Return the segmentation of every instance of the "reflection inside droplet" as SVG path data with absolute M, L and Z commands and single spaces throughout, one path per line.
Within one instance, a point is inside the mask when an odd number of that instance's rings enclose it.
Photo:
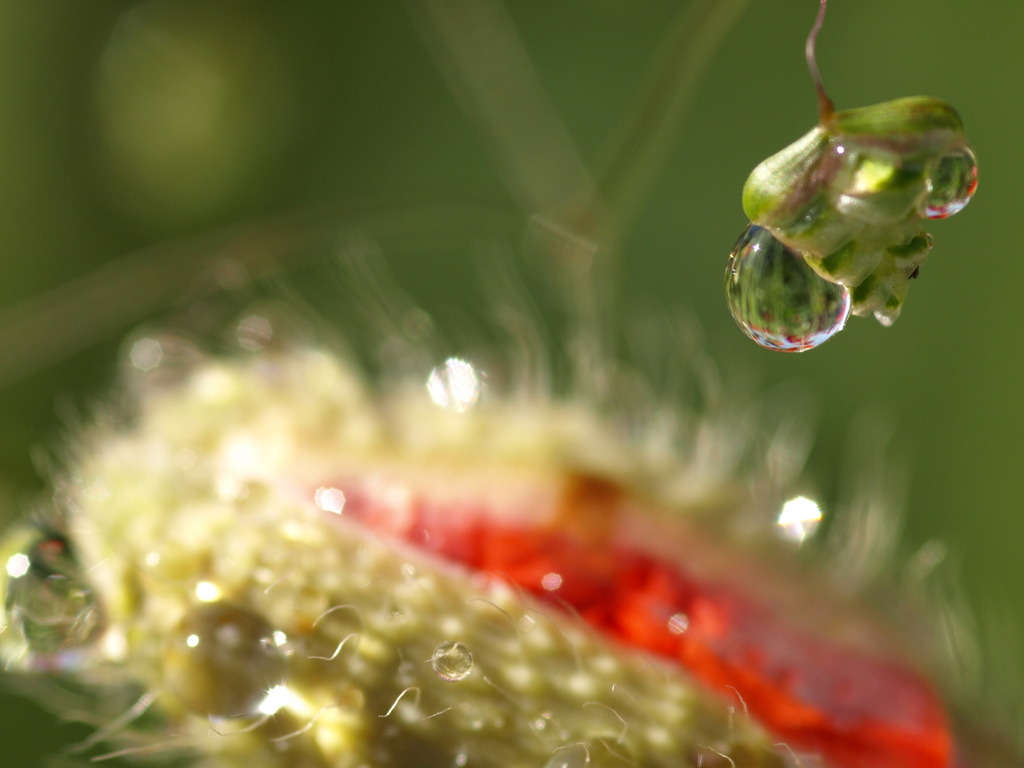
M 293 691 L 284 685 L 275 685 L 270 689 L 259 703 L 256 710 L 261 714 L 270 716 L 275 714 L 282 709 L 288 707 L 295 709 L 295 705 L 300 701 Z
M 826 281 L 811 269 L 801 255 L 778 240 L 765 228 L 750 224 L 741 236 L 729 257 L 725 278 L 727 300 L 734 319 L 746 335 L 765 348 L 778 351 L 799 352 L 819 346 L 842 329 L 851 309 L 851 296 L 847 287 Z
M 440 407 L 460 413 L 475 405 L 480 396 L 482 387 L 480 376 L 472 364 L 460 358 L 452 357 L 432 370 L 426 382 L 426 387 L 431 400 Z
M 978 168 L 976 159 L 971 149 L 965 146 L 941 157 L 937 160 L 928 179 L 929 191 L 922 213 L 928 218 L 945 218 L 956 214 L 967 205 L 977 188 L 978 178 Z
M 466 646 L 457 642 L 446 641 L 438 645 L 431 658 L 431 665 L 436 675 L 443 680 L 451 682 L 461 681 L 467 677 L 472 670 L 473 664 L 472 654 Z

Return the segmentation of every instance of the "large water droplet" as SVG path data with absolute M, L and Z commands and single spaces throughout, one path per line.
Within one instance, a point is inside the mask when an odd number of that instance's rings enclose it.
M 928 218 L 937 219 L 949 217 L 963 209 L 969 202 L 977 187 L 978 179 L 978 168 L 975 156 L 970 148 L 965 146 L 943 156 L 937 160 L 928 179 L 929 191 L 921 214 Z
M 469 675 L 473 666 L 473 659 L 472 654 L 466 646 L 457 642 L 446 641 L 441 643 L 435 648 L 431 660 L 433 671 L 443 680 L 451 682 L 461 681 Z
M 284 656 L 274 639 L 274 630 L 262 617 L 240 606 L 223 602 L 196 605 L 189 611 L 172 634 L 164 655 L 166 677 L 170 686 L 185 705 L 197 712 L 214 717 L 241 717 L 255 715 L 269 692 L 282 683 L 286 664 Z
M 25 550 L 10 556 L 5 567 L 9 579 L 5 610 L 11 622 L 18 627 L 31 653 L 45 655 L 57 654 L 87 645 L 99 636 L 103 627 L 102 615 L 94 593 L 78 574 L 78 567 L 64 538 L 56 535 L 45 535 Z
M 804 351 L 818 346 L 842 329 L 849 314 L 851 306 L 850 292 L 846 287 L 826 281 L 811 269 L 800 254 L 777 240 L 768 230 L 751 223 L 740 237 L 729 257 L 725 278 L 726 296 L 732 315 L 743 332 L 763 347 L 774 350 L 793 352 Z

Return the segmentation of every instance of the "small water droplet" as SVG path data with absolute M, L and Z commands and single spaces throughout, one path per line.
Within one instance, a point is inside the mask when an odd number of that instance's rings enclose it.
M 552 715 L 550 712 L 544 712 L 532 721 L 531 725 L 534 730 L 538 732 L 543 732 L 551 725 Z
M 427 379 L 426 387 L 431 400 L 440 407 L 459 413 L 465 412 L 478 402 L 482 389 L 482 376 L 470 362 L 459 358 L 453 357 L 447 359 L 442 365 L 434 368 Z
M 942 156 L 936 161 L 929 178 L 929 193 L 921 213 L 928 218 L 937 219 L 949 217 L 957 213 L 967 205 L 976 190 L 978 182 L 978 168 L 975 156 L 970 148 L 966 146 Z
M 266 347 L 274 337 L 275 330 L 270 318 L 260 314 L 250 314 L 239 321 L 236 330 L 236 336 L 237 342 L 241 348 L 247 351 L 257 351 Z
M 164 655 L 166 677 L 170 686 L 185 705 L 202 714 L 217 717 L 246 717 L 258 713 L 267 694 L 282 684 L 286 665 L 285 656 L 274 641 L 274 630 L 262 617 L 242 607 L 225 602 L 215 602 L 195 605 L 186 615 L 172 634 Z
M 745 334 L 763 347 L 774 350 L 792 352 L 804 351 L 820 345 L 843 328 L 851 307 L 850 291 L 845 287 L 826 281 L 811 269 L 802 256 L 779 241 L 766 229 L 751 223 L 740 237 L 729 257 L 725 278 L 726 296 L 732 315 Z
M 438 645 L 434 651 L 431 660 L 433 671 L 443 680 L 451 682 L 461 681 L 469 675 L 473 666 L 473 657 L 468 648 L 461 643 L 447 641 Z
M 677 612 L 670 616 L 667 623 L 668 628 L 671 633 L 675 635 L 681 635 L 685 633 L 689 626 L 689 618 L 687 614 L 681 612 Z
M 202 354 L 194 343 L 182 336 L 171 333 L 147 333 L 135 337 L 129 341 L 126 352 L 128 371 L 131 375 L 156 385 L 178 383 L 194 370 L 202 359 Z
M 797 496 L 784 503 L 776 520 L 776 524 L 783 537 L 798 544 L 802 543 L 814 534 L 822 520 L 822 514 L 820 506 L 813 500 L 803 496 Z
M 559 748 L 545 764 L 544 768 L 585 768 L 589 763 L 590 759 L 588 749 L 582 744 L 571 744 Z

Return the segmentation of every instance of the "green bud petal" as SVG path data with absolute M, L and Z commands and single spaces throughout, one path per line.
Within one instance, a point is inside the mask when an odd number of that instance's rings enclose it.
M 889 145 L 905 139 L 909 144 L 919 147 L 930 146 L 933 152 L 944 149 L 949 141 L 963 136 L 963 124 L 956 110 L 946 102 L 930 97 L 917 96 L 902 98 L 869 106 L 840 111 L 833 116 L 829 129 L 835 134 L 879 140 Z

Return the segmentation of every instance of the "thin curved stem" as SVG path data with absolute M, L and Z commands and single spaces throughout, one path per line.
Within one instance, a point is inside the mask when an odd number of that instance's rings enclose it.
M 816 57 L 816 46 L 817 38 L 824 21 L 827 5 L 827 0 L 820 0 L 819 10 L 813 26 L 807 38 L 805 46 L 805 55 L 810 73 L 815 86 L 819 105 L 819 118 L 822 124 L 829 122 L 835 113 L 834 105 L 824 88 Z
M 643 82 L 639 97 L 610 141 L 595 174 L 590 176 L 541 86 L 511 21 L 500 0 L 405 0 L 422 37 L 439 64 L 452 89 L 490 145 L 515 198 L 531 218 L 531 228 L 551 258 L 552 272 L 566 291 L 565 302 L 568 318 L 577 328 L 572 345 L 578 389 L 601 391 L 606 371 L 607 345 L 615 330 L 607 327 L 613 316 L 617 248 L 674 141 L 708 65 L 752 0 L 692 0 L 669 33 L 663 50 Z
M 668 35 L 662 53 L 654 62 L 637 99 L 623 124 L 610 143 L 595 178 L 597 200 L 591 203 L 591 208 L 600 208 L 602 219 L 602 242 L 615 242 L 621 237 L 662 166 L 663 159 L 673 145 L 706 70 L 729 34 L 745 12 L 752 0 L 697 0 L 682 14 Z
M 164 311 L 183 301 L 195 300 L 222 289 L 215 266 L 218 262 L 233 264 L 251 279 L 270 274 L 284 266 L 297 264 L 337 245 L 339 233 L 352 226 L 369 229 L 375 236 L 395 244 L 422 241 L 424 236 L 437 237 L 466 228 L 467 222 L 486 224 L 512 234 L 520 222 L 500 208 L 474 203 L 461 204 L 404 203 L 393 206 L 326 206 L 245 222 L 143 248 L 22 302 L 0 310 L 0 389 L 117 333 L 148 316 Z

